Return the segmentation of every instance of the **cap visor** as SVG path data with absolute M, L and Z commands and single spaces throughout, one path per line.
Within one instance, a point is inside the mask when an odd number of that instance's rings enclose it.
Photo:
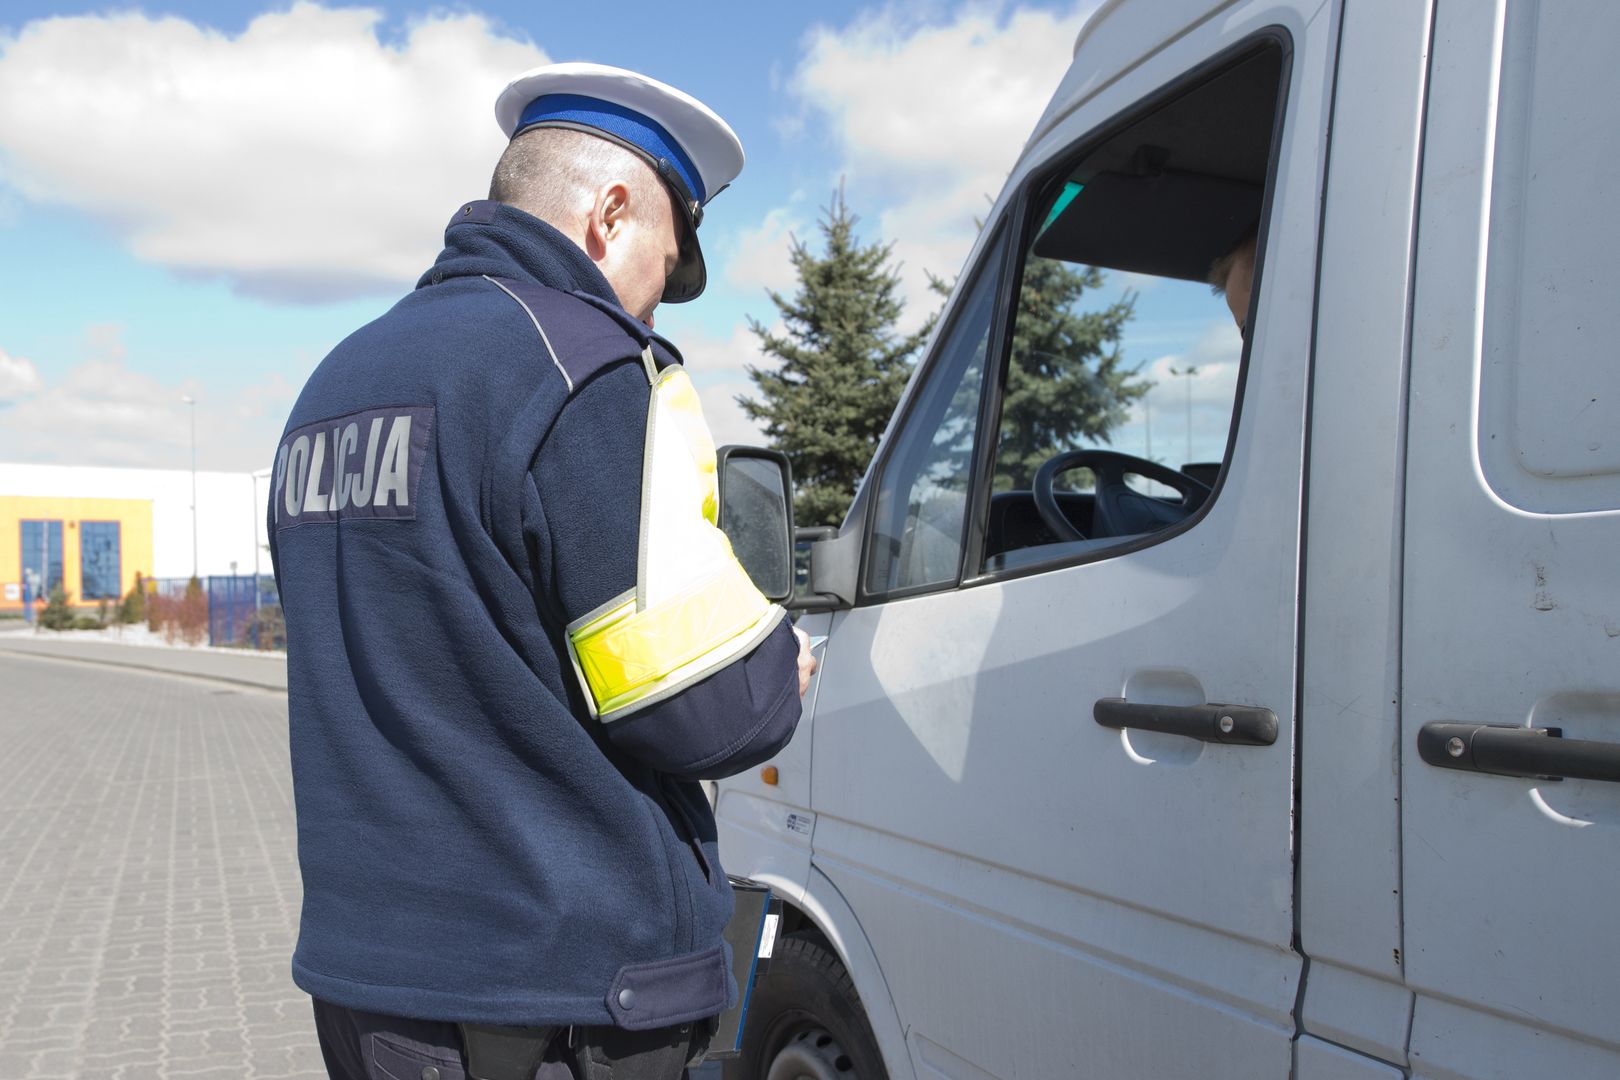
M 676 267 L 667 278 L 661 302 L 671 304 L 687 302 L 697 298 L 706 288 L 706 267 L 697 236 L 697 230 L 689 209 L 679 197 L 670 200 L 681 212 L 685 230 Z

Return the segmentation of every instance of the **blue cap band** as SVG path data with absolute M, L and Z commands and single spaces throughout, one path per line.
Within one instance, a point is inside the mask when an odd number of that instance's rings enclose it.
M 554 94 L 537 98 L 525 107 L 514 130 L 514 137 L 528 127 L 547 121 L 558 121 L 599 129 L 644 151 L 654 160 L 665 160 L 686 184 L 700 207 L 706 202 L 707 196 L 697 169 L 678 142 L 656 121 L 631 109 L 599 99 L 580 95 Z

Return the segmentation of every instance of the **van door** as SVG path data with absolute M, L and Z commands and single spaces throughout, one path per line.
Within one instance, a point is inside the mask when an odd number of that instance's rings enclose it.
M 848 527 L 865 530 L 858 605 L 835 616 L 817 706 L 812 776 L 815 862 L 856 913 L 879 961 L 919 1077 L 1280 1077 L 1287 1074 L 1302 960 L 1292 951 L 1294 714 L 1301 465 L 1320 180 L 1318 147 L 1334 27 L 1271 3 L 1189 33 L 1075 113 L 1033 149 L 954 303 L 925 371 L 914 381 Z M 1259 243 L 1252 301 L 1230 310 L 1205 281 L 1214 263 Z
M 1438 5 L 1419 221 L 1408 438 L 1402 715 L 1403 882 L 1406 978 L 1417 993 L 1409 1050 L 1414 1077 L 1620 1076 L 1620 933 L 1616 920 L 1620 873 L 1620 551 L 1620 253 L 1613 222 L 1620 191 L 1620 136 L 1613 105 L 1620 82 L 1610 54 L 1620 35 L 1620 9 L 1613 5 L 1515 2 Z

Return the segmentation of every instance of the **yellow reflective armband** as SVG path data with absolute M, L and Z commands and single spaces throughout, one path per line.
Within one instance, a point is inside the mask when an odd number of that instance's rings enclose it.
M 668 697 L 747 653 L 773 630 L 784 613 L 756 588 L 715 523 L 717 495 L 714 447 L 689 378 L 678 365 L 657 373 L 649 351 L 642 356 L 653 384 L 645 440 L 637 587 L 568 626 L 568 643 L 575 670 L 597 717 L 607 722 Z

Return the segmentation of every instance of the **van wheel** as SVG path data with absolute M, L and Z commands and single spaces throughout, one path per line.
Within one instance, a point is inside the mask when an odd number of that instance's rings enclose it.
M 723 1080 L 887 1080 L 881 1056 L 851 979 L 838 957 L 813 932 L 785 935 L 767 972 L 756 984 L 749 1008 L 740 1057 L 724 1061 Z

